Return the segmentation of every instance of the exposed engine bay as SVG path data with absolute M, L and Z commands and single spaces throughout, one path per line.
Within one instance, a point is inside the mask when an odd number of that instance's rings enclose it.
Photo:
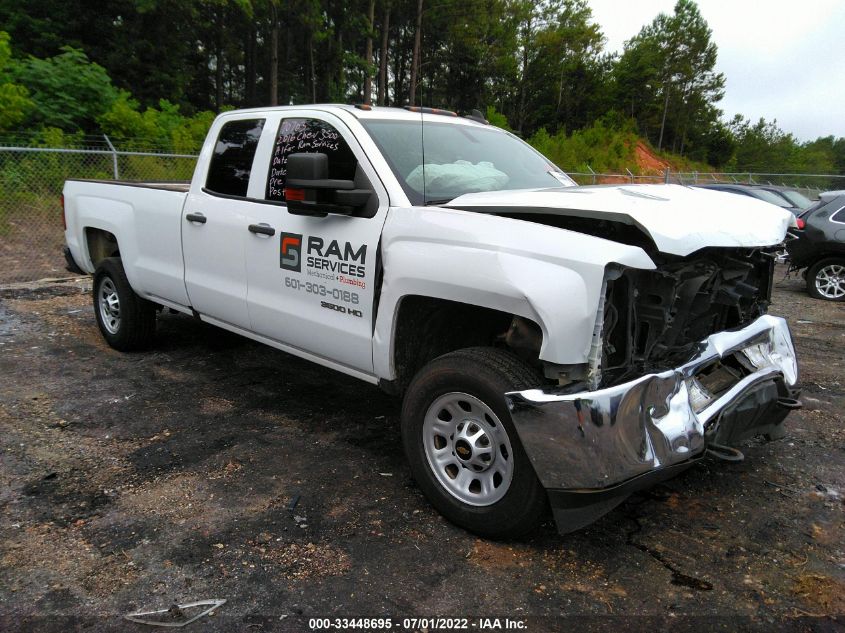
M 765 249 L 705 249 L 685 258 L 662 255 L 655 257 L 656 270 L 625 269 L 610 272 L 605 297 L 601 352 L 601 386 L 611 386 L 643 374 L 682 364 L 695 354 L 699 343 L 713 333 L 745 326 L 767 312 L 770 301 L 775 253 Z

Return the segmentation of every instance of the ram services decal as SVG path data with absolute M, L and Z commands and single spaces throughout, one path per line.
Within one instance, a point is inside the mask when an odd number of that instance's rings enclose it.
M 361 245 L 356 248 L 350 242 L 343 242 L 343 248 L 337 240 L 332 240 L 326 245 L 322 238 L 309 236 L 307 240 L 307 251 L 306 266 L 309 268 L 352 277 L 361 278 L 365 277 L 366 273 L 365 267 L 366 263 L 367 245 Z
M 319 237 L 311 236 L 307 238 L 306 264 L 307 268 L 359 278 L 364 278 L 366 274 L 366 265 L 367 245 L 354 246 L 349 242 L 340 242 L 332 240 L 326 244 L 325 240 Z M 280 236 L 280 268 L 301 273 L 302 263 L 302 249 L 303 235 L 294 233 L 282 232 Z
M 317 279 L 306 280 L 299 276 L 284 276 L 284 285 L 290 291 L 303 294 L 318 300 L 320 307 L 345 317 L 364 318 L 364 298 L 358 294 L 358 289 L 365 289 L 367 244 L 355 245 L 349 242 L 334 240 L 327 241 L 320 237 L 284 232 L 280 234 L 280 269 L 302 274 L 304 265 L 306 276 Z M 341 284 L 354 288 L 337 287 Z

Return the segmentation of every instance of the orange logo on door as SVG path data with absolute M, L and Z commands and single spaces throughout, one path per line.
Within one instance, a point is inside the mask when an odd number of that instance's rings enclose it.
M 286 233 L 282 232 L 280 239 L 280 268 L 297 272 L 301 272 L 301 252 L 302 234 Z

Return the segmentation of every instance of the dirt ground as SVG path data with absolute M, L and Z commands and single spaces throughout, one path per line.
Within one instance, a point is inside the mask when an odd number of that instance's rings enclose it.
M 505 543 L 481 540 L 445 521 L 429 506 L 411 480 L 401 450 L 398 426 L 399 402 L 362 383 L 175 314 L 161 317 L 156 351 L 124 355 L 106 347 L 95 326 L 87 279 L 0 291 L 0 631 L 145 631 L 151 628 L 122 620 L 122 614 L 201 599 L 227 599 L 217 612 L 185 627 L 186 631 L 309 631 L 309 618 L 392 617 L 395 631 L 406 617 L 469 617 L 468 630 L 484 630 L 480 618 L 509 617 L 531 631 L 572 630 L 843 630 L 845 611 L 845 544 L 843 537 L 845 478 L 845 305 L 811 300 L 799 279 L 785 279 L 779 270 L 772 312 L 788 317 L 800 355 L 805 408 L 787 419 L 787 438 L 772 443 L 750 442 L 743 448 L 747 460 L 734 464 L 704 460 L 677 478 L 633 498 L 586 530 L 559 537 L 550 521 L 529 541 Z
M 38 279 L 67 277 L 66 264 L 63 254 L 64 238 L 60 216 L 50 219 L 45 218 L 40 214 L 33 213 L 28 215 L 17 214 L 6 222 L 0 222 L 0 285 L 4 285 Z

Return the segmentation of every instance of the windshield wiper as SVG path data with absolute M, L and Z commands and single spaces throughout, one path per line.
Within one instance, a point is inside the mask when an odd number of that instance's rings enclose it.
M 445 204 L 449 202 L 455 198 L 449 198 L 447 199 L 441 199 L 429 200 L 425 202 L 425 206 L 435 206 Z

